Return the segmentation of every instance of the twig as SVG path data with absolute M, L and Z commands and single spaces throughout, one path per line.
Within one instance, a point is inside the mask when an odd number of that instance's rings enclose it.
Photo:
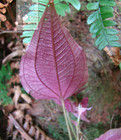
M 12 34 L 18 33 L 22 33 L 22 31 L 0 31 L 0 35 L 5 34 L 9 33 L 8 34 L 14 33 Z
M 113 114 L 110 121 L 110 129 L 112 129 L 112 125 L 115 114 Z
M 24 139 L 29 140 L 34 140 L 30 137 L 32 136 L 29 136 L 26 132 L 15 119 L 11 113 L 8 118 L 10 119 L 10 120 L 14 125 L 16 129 L 17 129 Z
M 16 51 L 15 51 L 10 54 L 6 57 L 5 58 L 2 62 L 4 64 L 9 61 L 13 58 L 18 56 L 22 56 L 23 54 L 23 50 L 18 50 Z

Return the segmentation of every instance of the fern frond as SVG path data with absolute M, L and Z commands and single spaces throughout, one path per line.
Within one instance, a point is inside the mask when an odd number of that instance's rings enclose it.
M 101 50 L 105 48 L 106 46 L 110 48 L 111 47 L 120 47 L 121 45 L 119 42 L 117 42 L 119 39 L 117 35 L 115 34 L 118 34 L 118 31 L 114 29 L 111 28 L 111 26 L 115 26 L 116 24 L 117 23 L 109 19 L 113 17 L 113 10 L 114 12 L 113 8 L 116 4 L 114 0 L 98 0 L 98 1 L 93 3 L 89 3 L 87 6 L 87 9 L 91 11 L 92 10 L 97 10 L 91 14 L 88 18 L 87 21 L 87 23 L 91 25 L 90 28 L 90 32 L 92 33 L 92 37 L 95 38 L 96 38 L 95 45 L 98 46 L 99 50 Z
M 23 35 L 22 33 L 21 37 L 24 38 L 23 41 L 24 44 L 29 44 L 34 33 L 34 29 L 35 31 L 41 18 L 49 2 L 49 0 L 32 0 L 32 1 L 34 4 L 29 8 L 30 12 L 26 15 L 23 18 L 24 22 L 23 31 Z M 70 7 L 69 3 L 70 4 L 76 8 L 78 10 L 80 9 L 81 5 L 79 1 L 80 0 L 54 0 L 55 8 L 58 14 L 62 16 L 65 16 L 65 13 L 70 13 Z
M 8 96 L 7 95 L 8 91 L 8 87 L 9 87 L 7 83 L 8 79 L 9 81 L 12 75 L 12 72 L 9 64 L 8 63 L 6 67 L 3 65 L 0 71 L 0 104 L 5 105 L 11 104 L 12 103 L 12 99 Z

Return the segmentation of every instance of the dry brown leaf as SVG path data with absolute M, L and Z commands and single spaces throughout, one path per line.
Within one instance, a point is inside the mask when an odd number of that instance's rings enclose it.
M 32 122 L 32 117 L 28 114 L 24 116 L 26 117 L 25 118 L 27 122 Z
M 24 117 L 24 115 L 23 111 L 19 110 L 17 110 L 13 112 L 13 114 L 16 120 L 17 118 L 19 121 L 19 119 Z
M 8 4 L 9 3 L 10 3 L 14 0 L 6 0 Z
M 7 20 L 5 15 L 4 15 L 0 13 L 0 20 L 4 22 Z
M 5 25 L 7 29 L 7 30 L 11 30 L 13 27 L 11 23 L 7 20 L 5 21 Z
M 34 136 L 36 131 L 34 127 L 32 125 L 28 133 L 29 134 L 33 137 Z
M 12 70 L 15 69 L 19 69 L 20 64 L 19 63 L 17 60 L 16 62 L 12 62 L 10 65 L 10 66 Z
M 13 111 L 14 107 L 14 105 L 10 104 L 4 107 L 4 112 L 6 116 L 11 112 Z
M 27 140 L 33 140 L 25 131 L 15 119 L 13 115 L 11 113 L 9 116 L 9 120 L 13 123 L 16 128 L 22 136 L 24 138 Z
M 26 103 L 21 103 L 23 104 L 18 104 L 18 106 L 17 107 L 21 110 L 30 109 L 32 107 L 30 105 Z
M 0 7 L 1 9 L 8 6 L 8 4 L 6 4 L 0 3 Z
M 21 90 L 19 86 L 15 86 L 14 89 L 14 94 L 15 92 L 13 99 L 14 104 L 15 102 L 15 107 L 19 107 L 16 105 L 18 105 L 18 101 L 21 94 Z
M 29 126 L 30 128 L 29 124 L 30 123 L 26 121 L 24 125 L 23 124 L 23 128 L 27 131 L 29 131 Z
M 113 47 L 109 49 L 110 48 L 106 47 L 104 49 L 109 56 L 111 58 L 115 65 L 119 65 L 121 62 L 120 48 L 116 47 Z
M 6 8 L 2 8 L 4 9 L 0 9 L 0 12 L 4 14 L 6 13 Z
M 39 140 L 37 139 L 39 139 L 40 132 L 38 128 L 35 129 L 37 129 L 35 135 L 35 139 Z
M 14 94 L 13 101 L 15 105 L 12 113 L 10 113 L 8 119 L 9 117 L 8 124 L 8 134 L 12 136 L 12 139 L 15 139 L 20 138 L 24 140 L 34 140 L 32 139 L 40 140 L 44 139 L 45 140 L 53 140 L 47 136 L 44 131 L 39 128 L 38 126 L 34 125 L 34 118 L 29 114 L 28 114 L 27 110 L 31 110 L 35 109 L 30 106 L 33 105 L 33 101 L 28 95 L 24 94 L 21 93 L 21 89 L 20 86 L 15 86 L 12 90 Z M 19 102 L 22 101 L 22 103 Z M 38 108 L 37 111 L 38 113 Z
M 28 104 L 32 103 L 32 99 L 27 95 L 25 94 L 21 94 L 21 96 Z

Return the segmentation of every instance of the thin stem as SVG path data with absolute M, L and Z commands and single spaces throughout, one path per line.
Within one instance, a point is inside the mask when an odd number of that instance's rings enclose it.
M 72 132 L 76 140 L 76 133 L 72 125 L 71 120 L 69 114 L 70 113 L 67 113 L 68 121 Z
M 72 140 L 72 138 L 70 128 L 68 123 L 66 111 L 64 101 L 62 98 L 62 104 L 64 115 L 65 119 L 68 132 L 69 138 L 71 140 Z
M 77 140 L 79 140 L 79 126 L 80 120 L 80 116 L 78 116 L 76 129 L 77 136 Z

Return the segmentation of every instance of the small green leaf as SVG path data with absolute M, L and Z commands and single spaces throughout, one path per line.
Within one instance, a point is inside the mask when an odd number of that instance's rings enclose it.
M 32 0 L 32 2 L 37 3 L 43 4 L 47 5 L 49 1 L 47 0 Z
M 118 31 L 115 29 L 106 29 L 106 33 L 111 35 L 118 34 Z
M 81 6 L 81 4 L 79 0 L 65 0 L 65 1 L 70 3 L 75 9 L 80 10 Z
M 96 38 L 96 34 L 94 34 L 96 33 L 92 34 L 92 38 Z
M 59 3 L 55 5 L 56 10 L 59 15 L 64 16 L 65 16 L 65 12 L 70 12 L 70 10 L 69 5 L 61 3 Z
M 21 34 L 22 39 L 24 37 L 29 37 L 33 36 L 34 32 L 35 31 L 24 31 L 22 35 Z
M 28 17 L 32 17 L 32 18 L 41 16 L 43 13 L 41 12 L 36 11 L 32 11 L 27 14 Z
M 87 5 L 87 9 L 90 10 L 97 10 L 99 7 L 99 2 L 96 2 L 92 3 L 88 3 Z
M 33 24 L 33 23 L 38 24 L 40 20 L 41 15 L 40 17 L 29 17 L 25 19 L 24 18 L 24 23 Z
M 106 39 L 104 38 L 103 34 L 102 34 L 96 39 L 95 44 L 97 46 Z
M 101 13 L 109 13 L 109 12 L 113 13 L 114 9 L 112 7 L 106 6 L 101 6 L 100 9 Z
M 87 22 L 87 24 L 90 24 L 94 22 L 98 17 L 98 11 L 97 11 L 93 13 L 88 17 Z
M 107 35 L 107 39 L 110 41 L 115 41 L 119 40 L 119 37 L 116 35 Z
M 104 22 L 103 20 L 104 27 L 115 26 L 117 23 L 115 21 L 109 20 L 105 20 Z
M 112 47 L 121 47 L 121 44 L 118 42 L 113 42 L 115 41 L 111 42 L 110 43 Z
M 95 33 L 99 31 L 101 28 L 100 24 L 101 26 L 101 24 L 98 20 L 97 21 L 93 23 L 90 27 L 90 31 L 91 33 Z
M 104 13 L 102 14 L 101 15 L 103 20 L 105 20 L 105 19 L 113 17 L 113 13 Z
M 31 42 L 31 38 L 24 38 L 23 41 L 24 44 L 29 44 Z
M 46 7 L 42 5 L 38 4 L 40 5 L 37 4 L 33 4 L 35 5 L 30 6 L 29 10 L 34 11 L 42 11 L 43 12 L 44 11 Z
M 104 49 L 108 44 L 108 42 L 107 41 L 103 41 L 103 43 L 102 41 L 98 48 L 100 50 Z
M 112 0 L 100 0 L 100 5 L 103 6 L 115 6 L 117 4 Z
M 23 30 L 31 30 L 29 31 L 33 30 L 36 30 L 37 26 L 37 24 L 27 24 L 29 25 L 24 25 Z

